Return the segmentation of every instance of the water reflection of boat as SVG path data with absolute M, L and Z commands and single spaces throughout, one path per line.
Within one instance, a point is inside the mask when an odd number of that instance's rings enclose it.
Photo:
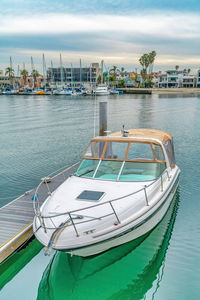
M 178 206 L 178 200 L 179 196 L 177 192 L 163 220 L 147 235 L 143 241 L 139 240 L 136 248 L 136 240 L 125 244 L 97 256 L 86 258 L 74 256 L 61 252 L 57 252 L 48 266 L 44 273 L 39 287 L 37 300 L 47 300 L 74 299 L 78 300 L 91 299 L 99 300 L 108 299 L 116 300 L 121 299 L 142 299 L 146 293 L 152 286 L 157 277 L 165 258 L 173 228 Z
M 42 246 L 36 239 L 29 241 L 29 244 L 25 244 L 23 248 L 18 250 L 11 256 L 7 260 L 0 264 L 0 289 L 9 281 L 20 271 L 27 265 L 29 261 L 30 261 L 39 253 L 42 248 Z

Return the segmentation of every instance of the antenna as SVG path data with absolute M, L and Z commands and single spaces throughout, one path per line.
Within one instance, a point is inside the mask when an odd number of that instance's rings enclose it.
M 121 132 L 123 137 L 128 137 L 128 134 L 129 132 L 125 130 L 125 125 L 122 125 L 122 128 Z

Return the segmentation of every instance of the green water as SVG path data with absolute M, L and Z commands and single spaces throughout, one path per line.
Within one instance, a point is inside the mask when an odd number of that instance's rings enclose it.
M 200 240 L 199 213 L 200 209 L 199 192 L 199 165 L 200 143 L 199 139 L 200 121 L 200 98 L 193 96 L 166 96 L 124 95 L 108 98 L 108 129 L 113 131 L 121 129 L 122 123 L 128 128 L 144 127 L 162 129 L 170 132 L 174 135 L 176 157 L 177 163 L 182 170 L 179 190 L 168 213 L 160 224 L 147 236 L 138 241 L 129 243 L 90 259 L 71 257 L 63 253 L 57 253 L 49 257 L 45 257 L 37 241 L 32 241 L 26 248 L 22 250 L 0 267 L 0 299 L 38 299 L 78 299 L 166 299 L 199 299 L 200 288 L 199 283 L 200 256 L 199 251 Z M 0 206 L 4 205 L 17 196 L 37 185 L 41 177 L 65 165 L 70 165 L 80 159 L 81 155 L 93 133 L 94 100 L 87 98 L 74 99 L 63 97 L 54 98 L 48 97 L 32 97 L 0 96 L 0 165 L 1 169 L 0 178 Z

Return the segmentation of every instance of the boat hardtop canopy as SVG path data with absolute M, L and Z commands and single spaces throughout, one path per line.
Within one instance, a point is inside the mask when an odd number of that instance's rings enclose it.
M 160 130 L 144 129 L 131 129 L 127 131 L 123 130 L 106 136 L 103 136 L 92 138 L 90 143 L 86 151 L 83 156 L 79 167 L 75 174 L 80 177 L 105 180 L 130 181 L 138 181 L 153 180 L 160 176 L 166 168 L 175 168 L 175 160 L 172 135 L 166 132 Z
M 136 142 L 140 142 L 144 141 L 146 143 L 152 143 L 152 142 L 156 143 L 156 140 L 158 140 L 163 144 L 174 139 L 171 134 L 165 131 L 158 130 L 154 129 L 145 129 L 139 128 L 141 129 L 129 129 L 126 131 L 128 135 L 124 136 L 122 130 L 111 134 L 107 136 L 102 136 L 96 137 L 91 140 L 91 142 L 96 141 L 100 141 L 104 140 L 109 141 L 115 141 L 124 142 L 129 141 Z

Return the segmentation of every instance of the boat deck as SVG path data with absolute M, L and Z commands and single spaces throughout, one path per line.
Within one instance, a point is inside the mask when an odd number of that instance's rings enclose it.
M 36 188 L 25 193 L 16 199 L 1 208 L 0 209 L 0 263 L 2 262 L 12 253 L 18 248 L 29 238 L 33 235 L 32 227 L 32 223 L 34 216 L 33 203 L 33 199 Z M 71 167 L 63 171 L 57 175 L 52 178 L 49 184 L 44 183 L 40 189 L 39 201 L 41 205 L 48 196 L 50 191 L 51 193 L 71 175 L 73 174 L 78 164 L 76 164 Z

